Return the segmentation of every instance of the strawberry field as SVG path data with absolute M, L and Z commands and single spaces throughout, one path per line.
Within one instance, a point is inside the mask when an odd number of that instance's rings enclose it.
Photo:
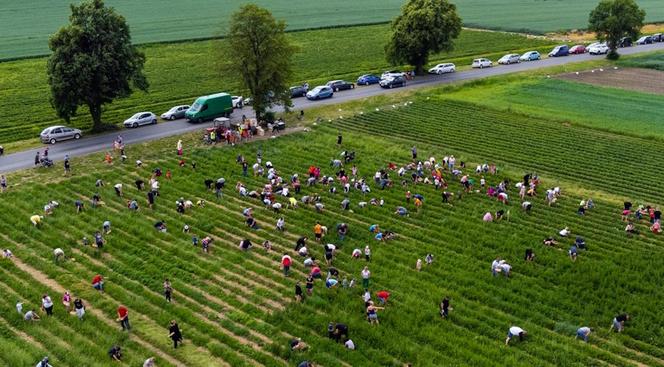
M 646 221 L 635 223 L 642 234 L 627 238 L 620 216 L 623 201 L 657 205 L 662 189 L 660 166 L 664 149 L 655 141 L 523 117 L 462 102 L 438 101 L 420 98 L 411 103 L 310 125 L 312 130 L 235 146 L 200 146 L 198 134 L 185 137 L 184 167 L 179 167 L 174 138 L 127 148 L 128 162 L 106 165 L 99 154 L 73 161 L 73 177 L 63 179 L 61 169 L 24 171 L 11 176 L 0 214 L 0 241 L 16 258 L 2 261 L 0 269 L 0 365 L 33 365 L 46 354 L 54 365 L 97 366 L 112 365 L 105 352 L 114 344 L 122 345 L 125 358 L 115 365 L 139 366 L 147 357 L 156 356 L 158 366 L 295 366 L 306 359 L 318 366 L 442 366 L 454 365 L 567 366 L 664 366 L 664 307 L 662 239 L 650 233 Z M 496 163 L 498 174 L 484 174 L 489 186 L 509 178 L 510 204 L 504 205 L 480 192 L 463 193 L 458 179 L 444 171 L 452 197 L 450 204 L 441 203 L 441 191 L 423 183 L 402 185 L 396 171 L 388 171 L 395 185 L 382 191 L 371 177 L 391 162 L 400 167 L 409 163 L 411 146 L 416 145 L 421 160 L 453 154 L 468 166 L 463 171 L 477 182 L 476 164 Z M 358 178 L 366 176 L 372 191 L 364 194 L 355 188 L 345 195 L 337 181 L 337 194 L 319 183 L 296 194 L 298 209 L 286 208 L 288 200 L 280 196 L 281 214 L 265 208 L 259 199 L 240 196 L 234 186 L 241 180 L 249 190 L 261 190 L 267 179 L 250 174 L 259 150 L 263 163 L 270 161 L 286 181 L 296 172 L 305 182 L 309 165 L 319 165 L 324 176 L 338 171 L 329 164 L 344 150 L 356 152 L 356 160 L 345 167 L 358 166 Z M 321 243 L 334 243 L 338 250 L 333 264 L 345 278 L 358 280 L 365 265 L 371 270 L 370 291 L 388 290 L 392 295 L 376 326 L 366 322 L 361 287 L 326 289 L 322 280 L 315 281 L 313 294 L 300 303 L 294 301 L 294 285 L 309 272 L 293 248 L 299 236 L 309 236 L 308 246 L 327 273 L 322 245 L 314 242 L 312 229 L 317 220 L 330 230 Z M 530 213 L 523 212 L 514 184 L 527 172 L 537 173 L 543 181 Z M 154 209 L 148 209 L 145 191 L 139 192 L 132 183 L 139 178 L 147 181 L 153 169 L 171 170 L 173 179 L 160 178 L 161 188 Z M 14 308 L 17 301 L 37 310 L 44 292 L 55 300 L 54 315 L 32 323 L 24 321 Z M 344 322 L 358 350 L 351 351 L 327 338 L 328 322 Z M 89 307 L 83 322 L 68 314 L 59 301 L 65 288 Z M 102 251 L 82 245 L 81 239 L 99 230 L 106 219 L 113 223 Z M 490 264 L 498 255 L 514 266 L 511 278 L 491 276 Z M 185 344 L 175 350 L 167 336 L 169 320 L 178 320 Z M 35 229 L 28 218 L 39 213 L 50 199 L 61 205 Z M 529 331 L 526 340 L 505 346 L 503 338 L 512 324 Z M 120 303 L 129 308 L 132 332 L 122 332 L 114 313 Z M 583 236 L 589 246 L 573 263 L 566 254 L 576 235 Z M 554 248 L 542 246 L 542 240 L 568 226 L 573 234 Z M 373 223 L 396 233 L 396 240 L 377 242 L 367 228 Z M 623 333 L 608 332 L 613 317 L 624 311 L 632 316 Z M 560 185 L 563 196 L 551 208 L 544 202 L 545 189 Z M 177 213 L 175 203 L 180 197 L 192 201 L 205 200 L 207 205 Z M 227 179 L 221 199 L 205 188 L 204 180 Z M 191 243 L 191 235 L 214 238 L 208 255 Z M 303 195 L 321 194 L 322 212 L 299 202 Z M 576 214 L 579 201 L 592 196 L 596 206 L 583 217 Z M 372 247 L 372 261 L 351 259 L 353 248 Z M 453 308 L 447 321 L 439 318 L 438 304 L 447 295 Z M 261 229 L 249 230 L 241 211 L 250 206 Z M 289 278 L 282 274 L 279 261 L 286 252 L 295 260 Z M 507 214 L 502 222 L 484 223 L 483 213 L 503 209 Z M 96 273 L 106 277 L 106 293 L 95 292 L 89 282 Z M 288 342 L 298 336 L 311 347 L 305 352 L 291 352 Z M 161 293 L 164 277 L 173 282 L 173 303 L 167 303 Z M 425 197 L 420 210 L 405 200 L 406 190 Z M 580 326 L 594 328 L 587 344 L 573 337 Z M 417 271 L 414 264 L 428 253 L 434 254 L 434 262 Z M 350 232 L 343 241 L 337 238 L 335 227 L 345 221 Z M 235 160 L 242 154 L 251 165 L 247 177 Z M 69 259 L 55 263 L 52 252 L 60 246 Z M 245 252 L 237 248 L 241 239 L 250 239 L 255 247 Z M 104 204 L 93 210 L 88 200 L 98 192 Z M 285 217 L 286 232 L 275 231 L 274 224 L 279 216 Z M 534 263 L 522 260 L 526 247 L 537 254 Z M 394 214 L 396 206 L 406 206 L 411 215 L 403 218 Z M 168 224 L 167 233 L 157 232 L 152 225 L 159 220 Z M 385 200 L 384 206 L 358 205 L 373 198 Z M 112 186 L 124 183 L 124 198 L 116 197 Z M 125 203 L 136 198 L 141 210 L 131 212 Z M 87 209 L 76 214 L 74 200 L 84 200 Z M 267 252 L 260 244 L 268 239 L 274 248 Z M 338 131 L 344 135 L 342 147 L 335 145 Z M 343 210 L 340 203 L 347 196 L 351 210 Z M 96 179 L 104 179 L 105 187 L 95 187 Z M 141 169 L 129 162 L 142 159 Z M 191 227 L 191 234 L 181 231 L 185 224 Z

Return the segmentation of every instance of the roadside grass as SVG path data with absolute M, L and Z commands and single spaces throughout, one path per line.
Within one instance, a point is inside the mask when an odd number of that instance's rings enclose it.
M 140 92 L 107 106 L 104 112 L 104 121 L 113 124 L 119 124 L 137 111 L 151 110 L 158 115 L 177 104 L 190 104 L 198 96 L 221 91 L 240 93 L 236 76 L 221 75 L 221 66 L 225 58 L 224 39 L 184 43 L 147 45 L 142 47 L 147 56 L 146 73 L 151 86 L 149 93 Z M 299 48 L 299 52 L 295 55 L 295 84 L 307 81 L 312 85 L 322 84 L 330 80 L 344 78 L 354 82 L 359 75 L 370 72 L 379 73 L 389 68 L 383 49 L 389 34 L 387 25 L 366 26 L 298 32 L 288 35 Z M 0 124 L 0 144 L 7 146 L 10 142 L 33 138 L 45 127 L 63 123 L 56 115 L 49 102 L 50 92 L 46 81 L 45 66 L 47 60 L 40 58 L 0 63 L 0 102 L 4 107 L 4 117 Z M 458 40 L 456 50 L 448 54 L 433 55 L 431 65 L 441 61 L 451 61 L 460 65 L 469 64 L 474 56 L 499 57 L 504 53 L 538 49 L 543 52 L 549 48 L 551 41 L 527 38 L 520 35 L 464 30 Z M 87 130 L 90 126 L 90 119 L 86 109 L 82 107 L 78 117 L 73 118 L 70 125 Z
M 664 365 L 662 291 L 663 240 L 648 233 L 647 222 L 637 223 L 642 235 L 626 239 L 620 219 L 620 199 L 655 205 L 663 188 L 658 168 L 664 156 L 657 142 L 547 120 L 530 118 L 465 102 L 442 100 L 419 92 L 411 96 L 412 105 L 360 111 L 354 107 L 343 108 L 346 118 L 307 124 L 311 130 L 238 146 L 202 146 L 197 133 L 184 136 L 186 167 L 178 167 L 174 137 L 128 147 L 129 163 L 141 158 L 144 168 L 125 163 L 103 164 L 103 153 L 73 159 L 74 177 L 63 179 L 60 169 L 20 171 L 9 176 L 10 190 L 1 196 L 7 210 L 0 212 L 0 231 L 4 243 L 32 273 L 5 262 L 0 271 L 0 288 L 7 296 L 0 300 L 0 334 L 22 332 L 43 344 L 46 353 L 78 365 L 111 365 L 104 353 L 116 341 L 126 347 L 127 365 L 134 365 L 157 350 L 173 360 L 158 357 L 159 365 L 192 365 L 272 366 L 295 365 L 306 358 L 320 365 L 399 366 L 406 362 L 426 366 L 470 364 L 480 366 L 503 364 L 519 366 L 598 365 Z M 452 205 L 442 205 L 439 192 L 429 185 L 399 185 L 401 179 L 392 171 L 395 187 L 381 191 L 372 181 L 372 193 L 364 195 L 354 189 L 348 194 L 353 212 L 340 209 L 343 193 L 331 194 L 326 186 L 303 187 L 303 194 L 320 193 L 326 210 L 321 214 L 306 206 L 276 214 L 263 208 L 259 200 L 239 196 L 233 186 L 240 180 L 251 190 L 264 186 L 265 178 L 244 177 L 234 159 L 241 153 L 253 164 L 257 150 L 287 179 L 296 171 L 303 179 L 310 164 L 320 165 L 325 176 L 335 174 L 329 163 L 342 150 L 356 150 L 359 175 L 371 181 L 374 172 L 390 162 L 405 164 L 414 143 L 423 159 L 453 154 L 472 171 L 477 163 L 496 162 L 499 174 L 485 176 L 491 186 L 508 177 L 511 205 L 504 206 L 482 194 L 457 195 L 462 186 L 446 172 L 454 196 Z M 370 326 L 365 322 L 359 288 L 328 290 L 317 280 L 313 296 L 300 305 L 292 302 L 294 281 L 303 281 L 306 270 L 292 248 L 298 236 L 309 235 L 316 220 L 331 229 L 325 240 L 340 246 L 334 265 L 344 277 L 357 278 L 366 261 L 350 259 L 351 250 L 369 245 L 373 249 L 371 292 L 386 289 L 393 293 L 386 310 L 380 313 L 381 326 Z M 533 213 L 522 213 L 514 185 L 525 172 L 538 172 L 545 188 L 562 184 L 563 196 L 557 205 L 548 208 L 541 196 L 533 198 Z M 39 271 L 103 313 L 91 315 L 84 323 L 63 314 L 54 282 L 42 283 Z M 56 303 L 56 316 L 36 324 L 25 324 L 12 307 L 17 298 L 34 308 L 43 292 L 49 292 Z M 574 239 L 562 240 L 559 248 L 543 248 L 541 241 L 566 226 L 585 238 L 590 248 L 573 264 L 564 252 Z M 132 181 L 146 178 L 155 167 L 174 172 L 172 180 L 161 179 L 161 190 L 154 211 L 147 208 L 144 192 L 136 191 Z M 358 351 L 350 352 L 326 338 L 326 325 L 331 321 L 347 323 Z M 80 244 L 82 236 L 91 236 L 107 218 L 114 227 L 101 254 Z M 118 303 L 129 306 L 134 327 L 130 339 L 111 324 Z M 31 227 L 28 217 L 38 212 L 49 199 L 62 203 L 40 230 Z M 515 266 L 512 279 L 492 278 L 488 265 L 499 255 Z M 173 350 L 166 336 L 166 324 L 177 318 L 187 342 L 182 349 Z M 209 234 L 215 238 L 209 256 L 202 253 L 181 230 L 186 223 L 199 238 Z M 507 348 L 503 344 L 506 328 L 517 324 L 530 332 L 526 341 Z M 634 317 L 623 334 L 607 333 L 612 316 L 626 310 Z M 367 229 L 374 222 L 397 233 L 396 241 L 377 243 Z M 221 200 L 205 189 L 202 181 L 225 176 L 227 185 Z M 209 202 L 204 208 L 193 207 L 184 214 L 176 213 L 174 201 L 181 197 Z M 34 359 L 33 343 L 19 338 L 15 361 Z M 164 276 L 172 279 L 176 291 L 173 304 L 166 304 L 160 292 Z M 577 204 L 590 191 L 597 206 L 584 217 L 576 215 Z M 90 288 L 89 279 L 98 272 L 107 277 L 107 292 L 102 296 Z M 484 211 L 509 210 L 509 220 L 497 223 L 482 223 Z M 439 320 L 437 306 L 443 296 L 451 296 L 453 309 L 448 321 Z M 289 252 L 295 261 L 291 278 L 284 278 L 279 268 L 279 258 Z M 312 347 L 302 355 L 288 351 L 288 339 L 299 336 Z M 574 330 L 583 324 L 596 328 L 587 345 L 574 339 Z M 424 195 L 425 205 L 419 212 L 404 200 L 405 190 Z M 248 230 L 241 213 L 251 206 L 262 229 Z M 52 248 L 61 247 L 76 260 L 54 265 Z M 435 254 L 435 262 L 417 273 L 414 262 L 428 253 Z M 339 242 L 333 228 L 342 221 L 350 225 L 349 237 Z M 358 207 L 358 203 L 373 197 L 385 199 L 385 206 Z M 256 247 L 245 253 L 236 249 L 239 239 L 250 238 Z M 533 264 L 521 261 L 525 248 L 533 248 L 538 257 Z M 105 205 L 92 210 L 87 200 L 98 191 Z M 392 214 L 396 205 L 408 205 L 411 215 L 403 218 Z M 285 217 L 287 231 L 281 234 L 272 228 L 278 216 Z M 136 198 L 142 207 L 137 213 L 126 209 L 125 199 Z M 158 220 L 165 220 L 170 231 L 160 234 L 151 227 Z M 73 205 L 75 198 L 86 201 L 86 211 L 76 215 Z M 125 198 L 116 197 L 111 186 L 124 183 Z M 311 242 L 308 246 L 318 259 L 323 259 L 321 246 Z M 269 238 L 275 250 L 266 253 L 259 244 Z M 335 146 L 337 131 L 344 134 L 344 147 Z M 642 150 L 650 153 L 650 160 L 636 159 Z M 95 188 L 96 178 L 102 178 L 107 186 Z M 2 324 L 11 325 L 16 331 L 2 329 Z M 468 173 L 477 183 L 480 175 Z M 564 183 L 576 183 L 573 191 Z

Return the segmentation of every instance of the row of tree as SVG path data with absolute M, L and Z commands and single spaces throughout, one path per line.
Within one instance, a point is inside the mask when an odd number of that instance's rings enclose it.
M 102 130 L 102 114 L 104 105 L 118 98 L 129 96 L 135 88 L 147 92 L 149 84 L 144 73 L 145 55 L 132 44 L 130 31 L 125 19 L 101 0 L 87 0 L 78 5 L 71 5 L 70 23 L 55 33 L 48 41 L 52 52 L 47 65 L 48 80 L 51 90 L 51 103 L 58 116 L 68 122 L 82 106 L 87 106 L 93 121 L 93 130 Z M 253 106 L 258 120 L 274 104 L 291 106 L 289 83 L 293 78 L 292 57 L 297 50 L 286 37 L 286 23 L 275 19 L 268 10 L 249 3 L 232 15 L 228 35 L 229 50 L 228 63 L 222 72 L 240 76 L 241 84 L 253 101 Z M 409 64 L 419 74 L 423 72 L 431 54 L 452 50 L 463 25 L 454 5 L 445 0 L 409 0 L 403 7 L 401 13 L 391 24 L 392 34 L 385 48 L 386 59 L 394 65 Z M 616 48 L 620 39 L 625 36 L 637 37 L 643 24 L 645 13 L 633 0 L 602 0 L 589 16 L 589 29 L 597 33 L 599 40 L 606 40 L 610 49 L 609 58 L 617 58 Z

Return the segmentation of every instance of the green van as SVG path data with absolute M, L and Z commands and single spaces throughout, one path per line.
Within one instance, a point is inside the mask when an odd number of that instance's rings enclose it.
M 198 123 L 206 120 L 210 120 L 221 116 L 228 117 L 233 110 L 231 94 L 223 93 L 219 93 L 211 95 L 198 97 L 186 113 L 185 116 L 188 122 Z

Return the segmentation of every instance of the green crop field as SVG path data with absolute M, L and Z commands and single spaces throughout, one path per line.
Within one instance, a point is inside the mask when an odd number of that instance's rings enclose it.
M 191 102 L 198 96 L 221 91 L 240 93 L 237 79 L 230 75 L 221 75 L 220 66 L 224 61 L 225 41 L 213 40 L 188 43 L 150 45 L 143 48 L 147 56 L 146 73 L 151 86 L 149 93 L 136 93 L 131 97 L 106 106 L 104 120 L 110 123 L 119 123 L 138 111 L 151 110 L 159 115 L 174 105 Z M 332 80 L 345 78 L 354 81 L 362 73 L 383 71 L 389 67 L 384 56 L 384 45 L 389 37 L 388 25 L 369 26 L 300 32 L 289 35 L 300 51 L 294 57 L 296 79 L 293 83 L 306 81 L 314 85 Z M 0 122 L 0 144 L 36 137 L 44 127 L 60 123 L 49 103 L 50 91 L 46 81 L 46 59 L 40 58 L 0 63 L 0 104 L 4 106 L 4 117 Z M 532 39 L 517 35 L 492 32 L 463 31 L 457 42 L 456 51 L 432 56 L 432 63 L 444 60 L 455 62 L 460 66 L 470 64 L 473 57 L 482 56 L 497 58 L 507 52 L 537 49 L 541 52 L 548 51 L 552 43 L 548 40 Z M 74 126 L 86 129 L 91 125 L 89 116 L 84 108 L 79 117 L 72 120 Z
M 126 17 L 132 29 L 133 40 L 139 43 L 158 42 L 216 37 L 224 34 L 230 14 L 245 2 L 204 0 L 176 1 L 145 0 L 141 1 L 117 0 L 106 0 L 107 5 L 114 7 Z M 596 4 L 596 0 L 563 0 L 551 1 L 529 0 L 454 0 L 466 26 L 514 31 L 543 32 L 583 28 L 587 27 L 587 18 L 590 11 Z M 47 1 L 29 0 L 6 2 L 0 15 L 0 59 L 48 54 L 47 38 L 68 20 L 70 0 L 55 0 Z M 277 18 L 286 20 L 290 30 L 382 22 L 387 22 L 397 15 L 404 0 L 365 0 L 361 1 L 341 0 L 327 2 L 296 0 L 263 0 L 254 2 L 270 9 Z M 647 10 L 646 22 L 664 21 L 664 9 L 659 0 L 638 0 L 639 5 Z
M 462 101 L 471 101 L 487 106 L 512 112 L 550 119 L 556 121 L 583 125 L 631 135 L 664 138 L 664 125 L 661 121 L 660 112 L 664 107 L 664 96 L 620 89 L 596 86 L 540 76 L 518 80 L 496 80 L 492 82 L 480 82 L 472 87 L 463 87 L 442 97 Z
M 177 137 L 127 148 L 128 161 L 143 160 L 143 168 L 127 163 L 103 164 L 101 153 L 73 160 L 73 177 L 63 178 L 60 169 L 23 171 L 9 176 L 10 191 L 1 194 L 5 210 L 0 211 L 0 239 L 17 257 L 0 265 L 0 341 L 0 365 L 30 365 L 47 354 L 55 365 L 97 366 L 112 365 L 104 352 L 116 342 L 126 351 L 123 365 L 135 366 L 154 354 L 159 366 L 294 366 L 306 359 L 318 366 L 444 366 L 461 365 L 484 366 L 664 366 L 664 289 L 664 240 L 650 233 L 646 221 L 636 223 L 642 234 L 627 238 L 620 216 L 623 200 L 658 206 L 664 184 L 661 178 L 664 150 L 659 142 L 510 113 L 466 102 L 442 100 L 423 94 L 403 103 L 309 126 L 312 130 L 238 146 L 201 146 L 198 133 L 183 137 L 186 167 L 179 167 L 175 149 Z M 296 172 L 304 180 L 309 165 L 320 165 L 323 176 L 336 173 L 329 162 L 343 150 L 355 150 L 359 177 L 367 177 L 373 192 L 330 193 L 327 186 L 303 187 L 301 195 L 319 193 L 326 208 L 321 214 L 306 204 L 277 214 L 264 208 L 259 200 L 240 196 L 234 186 L 240 180 L 251 190 L 261 190 L 267 179 L 243 174 L 235 159 L 240 153 L 253 165 L 258 150 L 286 181 Z M 508 178 L 511 201 L 506 207 L 480 192 L 460 195 L 461 185 L 448 171 L 443 172 L 453 196 L 451 205 L 441 203 L 440 194 L 432 185 L 408 183 L 404 188 L 395 172 L 389 172 L 395 185 L 382 191 L 370 178 L 390 161 L 401 167 L 410 161 L 411 146 L 416 145 L 421 159 L 453 154 L 468 165 L 463 171 L 478 182 L 475 164 L 496 163 L 498 175 L 485 175 L 489 186 Z M 308 271 L 292 248 L 298 236 L 310 236 L 316 220 L 331 229 L 323 241 L 340 247 L 333 264 L 345 279 L 357 278 L 366 264 L 372 272 L 370 291 L 389 290 L 392 295 L 385 310 L 379 311 L 380 325 L 369 325 L 365 319 L 360 287 L 327 289 L 320 280 L 315 283 L 313 295 L 300 304 L 293 302 L 293 287 Z M 514 184 L 526 172 L 537 172 L 543 181 L 530 214 L 522 212 Z M 163 179 L 154 210 L 147 208 L 145 193 L 135 190 L 134 179 L 146 180 L 155 167 L 174 172 L 171 180 Z M 49 293 L 56 303 L 54 315 L 36 323 L 25 323 L 13 307 L 19 299 L 26 309 L 37 307 L 43 293 Z M 83 298 L 89 309 L 84 322 L 66 314 L 59 301 L 64 288 Z M 348 351 L 327 338 L 326 327 L 330 321 L 346 323 L 358 351 Z M 102 252 L 82 245 L 80 239 L 101 229 L 102 221 L 111 220 L 113 229 Z M 61 204 L 40 228 L 33 228 L 28 219 L 52 199 Z M 167 338 L 167 324 L 175 318 L 183 330 L 185 345 L 175 351 Z M 489 264 L 499 255 L 513 265 L 512 277 L 492 277 Z M 204 254 L 181 229 L 186 223 L 198 237 L 213 236 L 211 254 Z M 127 335 L 114 320 L 117 305 L 127 305 L 134 329 Z M 584 237 L 589 246 L 574 263 L 565 254 L 576 234 Z M 544 247 L 541 240 L 567 226 L 573 231 L 572 239 L 561 239 L 557 248 Z M 367 229 L 372 223 L 397 233 L 396 240 L 377 243 Z M 504 346 L 505 333 L 512 324 L 528 330 L 527 340 Z M 626 311 L 633 317 L 622 334 L 608 332 L 612 317 Z M 221 200 L 204 188 L 204 179 L 226 178 L 227 186 Z M 563 197 L 551 208 L 544 203 L 543 189 L 560 185 Z M 208 205 L 177 213 L 174 202 L 181 197 L 191 201 L 206 200 Z M 245 225 L 241 210 L 251 206 L 261 229 L 251 230 Z M 290 278 L 282 275 L 278 263 L 285 252 L 295 260 Z M 161 294 L 163 277 L 173 280 L 174 302 L 168 305 Z M 438 302 L 449 295 L 453 309 L 447 321 L 438 317 Z M 89 281 L 98 272 L 106 277 L 106 291 L 103 295 L 91 289 Z M 353 248 L 372 247 L 372 262 L 350 259 Z M 484 211 L 506 210 L 506 221 L 482 223 Z M 311 346 L 307 352 L 290 352 L 287 341 L 298 336 Z M 575 214 L 580 200 L 593 197 L 596 207 L 583 216 Z M 425 198 L 419 211 L 405 200 L 406 189 Z M 588 344 L 574 338 L 576 327 L 593 327 Z M 349 236 L 341 242 L 333 229 L 341 221 L 350 224 Z M 434 263 L 416 272 L 415 261 L 431 252 L 435 257 Z M 72 259 L 54 264 L 52 250 L 59 246 Z M 386 205 L 361 208 L 358 203 L 374 197 L 384 199 Z M 97 191 L 105 204 L 94 210 L 87 201 Z M 248 252 L 239 251 L 237 243 L 246 237 L 256 245 Z M 525 248 L 533 248 L 537 258 L 531 264 L 522 261 Z M 399 217 L 392 213 L 399 204 L 409 207 L 410 217 Z M 322 247 L 311 240 L 308 246 L 318 259 L 324 259 Z M 274 224 L 279 215 L 286 219 L 286 233 L 275 231 Z M 151 225 L 164 219 L 169 232 L 157 233 Z M 125 201 L 135 197 L 142 209 L 130 212 Z M 76 214 L 72 201 L 85 200 L 86 211 Z M 112 185 L 124 183 L 124 198 L 116 197 Z M 340 201 L 348 196 L 352 210 L 342 210 Z M 260 243 L 270 239 L 274 250 L 265 251 Z M 343 146 L 335 145 L 338 130 L 344 135 Z M 107 186 L 95 188 L 95 180 L 103 179 Z
M 625 60 L 619 60 L 621 65 L 634 67 L 647 68 L 664 71 L 664 52 L 655 52 L 644 55 L 631 57 Z

